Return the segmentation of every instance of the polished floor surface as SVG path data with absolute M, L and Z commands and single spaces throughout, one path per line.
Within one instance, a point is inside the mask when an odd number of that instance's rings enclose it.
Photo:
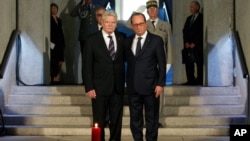
M 0 137 L 0 141 L 90 141 L 92 137 L 88 136 L 2 136 L 4 137 Z M 159 136 L 159 137 L 158 141 L 229 141 L 229 137 L 225 136 L 179 136 Z M 131 136 L 123 136 L 122 139 L 122 141 L 133 141 Z M 105 140 L 108 141 L 108 139 Z

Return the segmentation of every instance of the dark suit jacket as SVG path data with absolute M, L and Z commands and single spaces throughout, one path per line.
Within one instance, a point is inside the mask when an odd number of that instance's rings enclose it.
M 91 4 L 91 8 L 89 12 L 86 4 L 82 5 L 82 2 L 79 2 L 76 6 L 71 12 L 71 16 L 74 17 L 78 16 L 80 20 L 80 25 L 79 34 L 79 38 L 78 36 L 79 41 L 85 40 L 89 35 L 98 31 L 98 23 L 95 16 L 95 13 L 97 6 Z
M 64 61 L 64 53 L 65 43 L 64 34 L 62 28 L 62 23 L 61 19 L 57 17 L 58 25 L 54 20 L 52 16 L 51 17 L 51 24 L 50 37 L 50 41 L 55 44 L 55 48 L 53 50 L 53 54 L 55 55 L 51 56 L 57 60 Z
M 110 56 L 101 31 L 97 31 L 99 32 L 93 34 L 86 40 L 84 54 L 84 65 L 85 71 L 84 75 L 85 77 L 85 88 L 86 92 L 91 91 L 89 90 L 95 89 L 97 94 L 105 95 L 109 96 L 115 92 L 119 94 L 123 94 L 124 88 L 124 75 L 125 77 L 124 68 L 124 39 L 123 35 L 120 34 L 116 32 L 115 34 L 116 38 L 117 45 L 117 49 L 115 57 L 115 59 L 113 62 Z
M 132 36 L 128 38 L 125 42 L 125 49 L 127 64 L 127 71 L 126 75 L 127 81 L 127 90 L 128 94 L 137 93 L 143 95 L 148 95 L 153 94 L 155 89 L 156 85 L 163 86 L 165 85 L 166 73 L 166 59 L 164 49 L 164 44 L 162 39 L 160 36 L 154 35 L 149 32 L 148 33 L 146 39 L 144 43 L 141 51 L 137 58 L 135 57 L 131 49 L 132 47 L 132 43 L 135 36 L 135 35 Z
M 191 43 L 195 43 L 196 47 L 194 49 L 196 53 L 194 54 L 198 57 L 202 57 L 203 47 L 203 16 L 200 12 L 196 19 L 191 26 L 191 23 L 192 15 L 188 16 L 185 23 L 183 31 L 183 33 L 184 45 L 187 42 Z

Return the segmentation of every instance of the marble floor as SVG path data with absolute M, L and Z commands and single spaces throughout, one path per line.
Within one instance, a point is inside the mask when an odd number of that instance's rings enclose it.
M 92 137 L 88 136 L 2 136 L 4 137 L 0 137 L 0 141 L 90 141 Z M 159 137 L 158 141 L 229 141 L 229 137 L 225 136 L 159 136 Z M 122 139 L 122 141 L 133 141 L 131 136 L 123 136 Z M 108 138 L 105 140 L 108 141 Z

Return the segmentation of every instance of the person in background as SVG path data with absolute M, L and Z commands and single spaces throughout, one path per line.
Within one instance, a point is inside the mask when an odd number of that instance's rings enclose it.
M 95 16 L 96 14 L 96 18 L 98 25 L 97 23 L 98 28 L 97 26 L 99 32 L 99 30 L 102 30 L 102 17 L 103 13 L 107 10 L 103 7 L 99 7 L 96 9 L 96 13 Z
M 85 42 L 84 57 L 84 63 L 85 71 L 84 75 L 85 81 L 85 89 L 87 96 L 91 99 L 92 103 L 93 118 L 93 122 L 99 124 L 101 129 L 101 141 L 105 141 L 105 137 L 104 128 L 105 124 L 107 115 L 107 110 L 109 110 L 109 117 L 110 141 L 121 141 L 122 116 L 123 112 L 124 81 L 125 72 L 124 63 L 124 36 L 119 33 L 115 31 L 117 24 L 117 16 L 115 12 L 109 10 L 104 12 L 102 16 L 102 30 L 89 36 Z
M 158 4 L 156 0 L 148 0 L 146 4 L 147 12 L 149 16 L 149 19 L 147 21 L 147 27 L 148 31 L 154 34 L 159 36 L 163 39 L 166 53 L 166 61 L 167 63 L 169 59 L 171 62 L 171 58 L 169 58 L 171 55 L 171 33 L 172 35 L 171 29 L 171 25 L 168 23 L 160 19 L 159 19 L 158 15 L 159 11 Z
M 98 25 L 97 21 L 95 17 L 96 13 L 96 6 L 92 2 L 92 0 L 81 0 L 71 12 L 71 16 L 74 17 L 79 17 L 80 21 L 80 26 L 78 39 L 80 43 L 82 60 L 83 62 L 84 56 L 84 43 L 87 37 L 92 34 L 98 31 Z M 84 68 L 82 65 L 82 80 L 83 80 L 82 84 L 84 85 Z
M 197 61 L 190 63 L 185 63 L 186 74 L 187 78 L 188 81 L 182 85 L 203 85 L 203 15 L 199 12 L 200 10 L 200 6 L 199 2 L 195 1 L 192 1 L 190 5 L 190 7 L 191 15 L 187 17 L 184 27 L 183 31 L 184 49 L 186 49 L 193 50 L 195 59 Z M 196 63 L 197 71 L 197 77 L 196 79 L 194 75 L 195 71 L 195 67 L 194 64 Z
M 50 65 L 51 83 L 52 85 L 56 84 L 60 84 L 60 73 L 62 65 L 64 61 L 64 51 L 65 45 L 64 34 L 62 28 L 62 23 L 61 19 L 57 17 L 58 9 L 58 5 L 54 3 L 51 3 L 51 21 L 50 19 L 51 24 L 50 37 L 51 46 L 50 50 L 51 58 Z
M 159 110 L 160 96 L 163 92 L 165 84 L 166 72 L 166 58 L 164 48 L 164 43 L 161 37 L 153 34 L 147 31 L 147 25 L 145 16 L 141 13 L 134 13 L 131 17 L 131 24 L 135 33 L 125 41 L 125 53 L 127 64 L 126 78 L 128 99 L 129 103 L 130 117 L 130 128 L 132 132 L 133 137 L 135 141 L 143 141 L 143 121 L 144 123 L 143 108 L 145 112 L 146 126 L 146 141 L 157 141 L 158 136 Z

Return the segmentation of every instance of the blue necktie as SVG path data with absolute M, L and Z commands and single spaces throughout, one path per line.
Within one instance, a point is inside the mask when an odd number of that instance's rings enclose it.
M 141 50 L 141 41 L 142 37 L 138 37 L 138 39 L 136 49 L 136 55 L 134 56 L 138 56 Z
M 195 15 L 193 15 L 190 22 L 190 27 L 191 27 L 195 20 Z
M 110 55 L 111 59 L 114 60 L 115 56 L 115 52 L 114 43 L 112 37 L 113 36 L 107 36 L 111 39 L 110 40 L 108 48 Z

